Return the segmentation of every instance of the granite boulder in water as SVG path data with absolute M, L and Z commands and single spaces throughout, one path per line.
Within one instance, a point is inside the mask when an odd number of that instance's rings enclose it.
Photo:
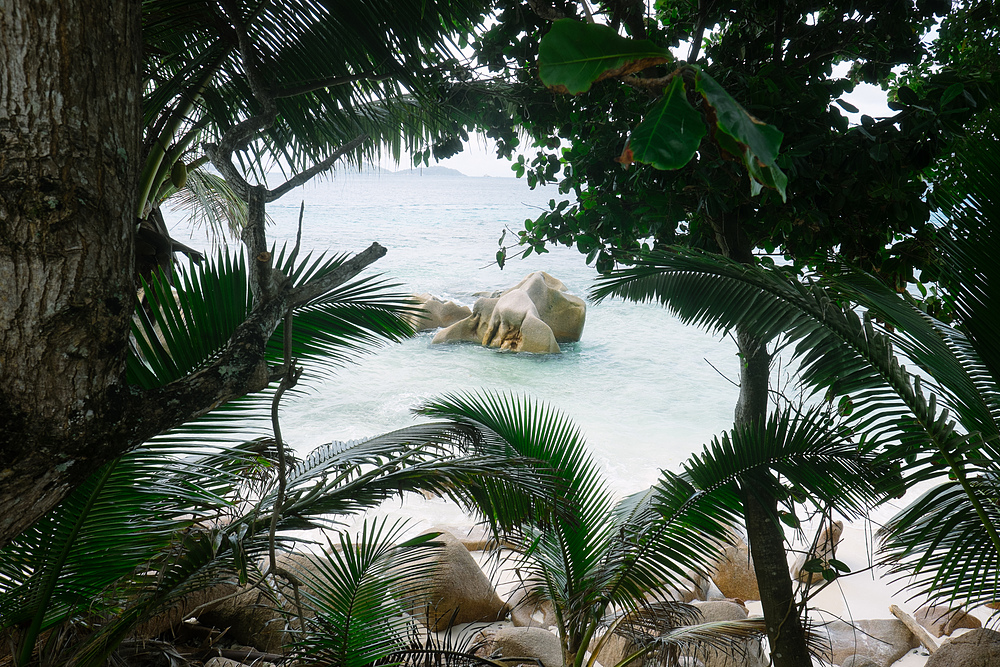
M 444 301 L 428 293 L 414 295 L 410 298 L 415 302 L 414 311 L 407 316 L 407 320 L 416 332 L 449 326 L 470 316 L 473 312 L 466 306 L 457 304 L 452 301 Z
M 568 293 L 563 283 L 545 272 L 533 272 L 515 286 L 494 297 L 484 297 L 477 300 L 470 316 L 438 332 L 433 339 L 432 343 L 475 342 L 490 347 L 519 352 L 546 353 L 559 353 L 559 342 L 574 342 L 580 339 L 585 321 L 586 305 L 582 299 Z

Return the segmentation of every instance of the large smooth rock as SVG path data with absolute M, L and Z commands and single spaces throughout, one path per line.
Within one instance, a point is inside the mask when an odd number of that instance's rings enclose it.
M 666 584 L 646 595 L 647 600 L 654 601 L 666 599 L 687 603 L 698 600 L 709 600 L 713 594 L 720 598 L 724 597 L 712 581 L 706 574 L 692 570 L 688 570 L 686 578 L 675 583 Z
M 497 297 L 484 297 L 477 300 L 470 316 L 438 332 L 432 340 L 433 343 L 463 342 L 476 342 L 485 346 L 520 352 L 545 353 L 556 353 L 560 351 L 558 342 L 572 342 L 580 339 L 585 321 L 586 307 L 584 300 L 568 293 L 563 283 L 545 272 L 535 272 Z
M 876 660 L 866 655 L 855 654 L 846 658 L 840 667 L 881 667 L 880 663 Z
M 725 597 L 743 600 L 760 600 L 760 595 L 752 558 L 748 547 L 744 542 L 727 548 L 723 557 L 716 565 L 713 581 Z
M 446 532 L 452 535 L 470 551 L 482 551 L 494 549 L 501 546 L 486 528 L 481 524 L 471 526 L 443 525 L 433 525 L 427 532 Z
M 760 641 L 756 640 L 749 640 L 740 647 L 732 652 L 725 652 L 711 647 L 688 653 L 689 657 L 698 659 L 704 663 L 704 667 L 764 667 L 768 662 Z M 730 601 L 697 601 L 690 603 L 702 613 L 702 622 L 741 620 L 748 618 L 748 611 L 744 606 Z
M 1000 663 L 1000 632 L 988 629 L 980 628 L 961 635 L 943 644 L 925 663 L 925 667 L 997 667 Z
M 541 599 L 537 593 L 528 593 L 526 587 L 522 585 L 514 589 L 508 598 L 507 603 L 511 611 L 511 619 L 514 627 L 539 627 L 545 629 L 555 625 L 557 621 L 552 601 Z
M 747 619 L 748 615 L 748 611 L 746 607 L 733 601 L 725 600 L 715 600 L 713 601 L 694 601 L 691 604 L 698 609 L 702 616 L 702 622 L 711 622 Z
M 226 630 L 226 637 L 242 645 L 251 646 L 258 650 L 269 653 L 282 653 L 284 644 L 291 639 L 286 635 L 285 620 L 280 613 L 273 608 L 273 603 L 261 592 L 254 588 L 246 587 L 238 596 L 230 598 L 199 615 L 199 621 L 203 624 Z
M 453 625 L 479 621 L 486 622 L 504 619 L 510 610 L 497 593 L 492 583 L 463 544 L 451 533 L 443 532 L 433 541 L 441 543 L 440 547 L 430 550 L 423 562 L 433 564 L 433 576 L 419 584 L 419 589 L 408 589 L 407 602 L 411 614 L 433 631 L 442 631 Z
M 412 295 L 411 299 L 418 303 L 416 311 L 407 316 L 407 320 L 416 332 L 447 327 L 470 316 L 473 312 L 468 306 L 460 305 L 452 301 L 444 301 L 428 293 L 417 295 Z
M 935 636 L 951 635 L 957 629 L 964 628 L 977 629 L 982 627 L 981 620 L 959 609 L 954 609 L 944 606 L 925 606 L 915 612 L 914 617 L 918 623 Z
M 251 646 L 262 652 L 282 653 L 285 646 L 295 638 L 288 630 L 296 631 L 298 627 L 297 614 L 292 586 L 279 576 L 276 581 L 268 580 L 268 585 L 288 614 L 287 618 L 275 605 L 271 598 L 254 586 L 243 586 L 237 596 L 227 598 L 205 610 L 197 617 L 201 623 L 226 630 L 226 637 L 242 645 Z M 278 553 L 278 565 L 302 580 L 304 573 L 314 572 L 309 556 L 304 553 Z M 291 619 L 290 627 L 286 627 L 286 619 Z M 265 570 L 267 565 L 261 562 L 260 567 Z M 306 615 L 312 615 L 307 608 Z
M 831 525 L 826 525 L 821 532 L 814 549 L 807 554 L 800 554 L 794 564 L 791 573 L 793 577 L 804 583 L 815 584 L 824 582 L 822 574 L 818 572 L 808 572 L 801 569 L 808 560 L 820 559 L 826 568 L 830 559 L 835 557 L 836 548 L 840 541 L 843 531 L 843 521 L 836 521 Z
M 505 658 L 512 658 L 519 657 L 540 660 L 544 667 L 563 667 L 561 646 L 558 637 L 549 631 L 536 627 L 504 627 L 492 633 L 486 633 L 486 642 L 481 653 L 485 655 L 494 655 Z M 517 663 L 505 661 L 504 664 L 512 665 Z M 525 664 L 533 665 L 533 661 Z
M 840 666 L 849 656 L 860 655 L 867 657 L 883 667 L 887 667 L 898 660 L 911 649 L 920 644 L 909 629 L 898 619 L 874 619 L 872 620 L 856 620 L 852 625 L 843 621 L 833 621 L 818 630 L 825 630 L 829 637 L 832 650 L 832 662 Z

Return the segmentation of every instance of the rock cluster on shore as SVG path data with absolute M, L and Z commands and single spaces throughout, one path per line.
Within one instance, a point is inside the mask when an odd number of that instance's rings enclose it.
M 555 616 L 551 604 L 527 593 L 510 570 L 482 569 L 481 562 L 505 562 L 488 557 L 499 547 L 479 529 L 432 528 L 442 546 L 432 555 L 437 575 L 411 604 L 410 614 L 431 633 L 475 632 L 483 655 L 519 656 L 539 660 L 544 667 L 561 667 L 559 641 L 555 631 Z M 923 660 L 912 650 L 919 646 L 918 638 L 897 618 L 832 621 L 815 629 L 820 639 L 829 645 L 829 662 L 840 667 L 889 667 L 906 656 L 900 665 L 919 665 Z M 920 609 L 910 620 L 926 629 L 931 635 L 947 639 L 927 661 L 927 667 L 971 667 L 1000 665 L 1000 633 L 978 630 L 981 624 L 977 617 L 941 606 Z M 690 601 L 707 621 L 745 619 L 756 595 L 752 580 L 752 561 L 746 545 L 735 544 L 714 567 L 715 579 L 701 583 L 696 577 L 688 590 L 670 590 L 674 599 Z M 286 633 L 281 615 L 259 604 L 256 592 L 248 590 L 224 604 L 199 615 L 200 622 L 213 624 L 261 655 L 276 655 L 292 637 Z M 739 655 L 704 649 L 686 659 L 688 667 L 762 667 L 767 664 L 766 648 L 754 640 Z M 601 665 L 613 665 L 624 656 L 625 645 L 612 636 L 602 641 L 596 658 Z M 310 568 L 308 559 L 289 555 L 282 563 L 290 569 Z M 954 641 L 947 641 L 950 633 L 957 633 Z M 977 633 L 960 634 L 972 628 Z

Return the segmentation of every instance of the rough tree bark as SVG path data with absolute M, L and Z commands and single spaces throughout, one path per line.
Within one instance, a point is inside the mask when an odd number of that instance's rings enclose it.
M 296 288 L 278 275 L 211 365 L 163 387 L 147 391 L 126 385 L 125 368 L 130 320 L 134 304 L 134 241 L 142 123 L 138 74 L 140 59 L 140 3 L 123 0 L 0 0 L 0 303 L 0 548 L 32 523 L 102 465 L 160 433 L 203 414 L 222 403 L 262 388 L 283 375 L 285 369 L 269 367 L 265 360 L 266 343 L 286 313 L 350 279 L 387 252 L 376 243 L 324 276 Z M 267 195 L 270 201 L 332 164 L 333 156 Z M 251 256 L 268 262 L 264 235 L 250 245 Z M 339 154 L 353 149 L 364 137 L 344 145 Z
M 129 322 L 133 305 L 133 208 L 140 146 L 139 35 L 139 3 L 122 0 L 4 0 L 0 8 L 0 416 L 0 545 L 52 506 L 70 489 L 125 445 L 120 436 L 111 435 L 109 426 L 119 422 L 127 405 L 124 366 Z

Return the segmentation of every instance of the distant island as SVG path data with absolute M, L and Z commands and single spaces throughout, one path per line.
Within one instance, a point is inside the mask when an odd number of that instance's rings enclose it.
M 383 171 L 384 174 L 394 176 L 414 176 L 437 177 L 456 177 L 467 178 L 467 175 L 455 169 L 442 166 L 430 166 L 392 172 Z

